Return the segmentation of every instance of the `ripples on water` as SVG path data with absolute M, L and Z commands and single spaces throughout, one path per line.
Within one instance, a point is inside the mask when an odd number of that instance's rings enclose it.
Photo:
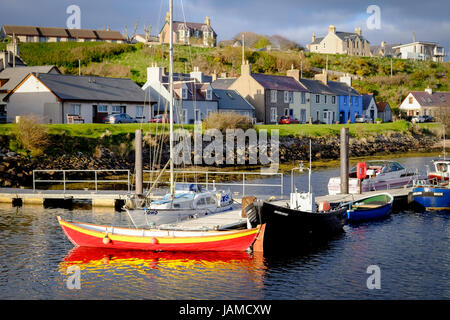
M 394 214 L 384 221 L 345 226 L 345 233 L 326 243 L 307 252 L 298 252 L 301 243 L 290 243 L 291 254 L 265 255 L 242 253 L 173 253 L 127 252 L 73 247 L 59 227 L 55 216 L 60 215 L 64 218 L 97 223 L 124 225 L 129 223 L 124 213 L 106 211 L 51 209 L 36 207 L 13 208 L 4 205 L 0 210 L 0 299 L 450 299 L 450 254 L 448 249 L 450 236 L 449 213 L 419 213 L 404 211 Z M 381 290 L 367 290 L 366 282 L 369 275 L 365 271 L 369 265 L 378 265 L 381 270 Z M 66 269 L 73 265 L 79 266 L 81 274 L 81 289 L 68 289 L 66 283 L 70 276 Z M 316 174 L 323 180 L 335 173 L 333 169 Z M 420 160 L 408 159 L 413 163 Z

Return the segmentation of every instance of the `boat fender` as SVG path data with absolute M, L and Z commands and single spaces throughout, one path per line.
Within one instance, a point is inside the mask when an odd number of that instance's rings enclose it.
M 103 242 L 105 245 L 110 243 L 111 241 L 111 240 L 108 235 L 108 233 L 106 233 L 103 239 Z
M 330 209 L 330 203 L 326 201 L 322 201 L 324 202 L 320 202 L 319 205 L 319 211 L 329 211 Z
M 154 237 L 153 237 L 151 241 L 151 244 L 155 244 L 154 245 L 159 243 L 158 239 Z

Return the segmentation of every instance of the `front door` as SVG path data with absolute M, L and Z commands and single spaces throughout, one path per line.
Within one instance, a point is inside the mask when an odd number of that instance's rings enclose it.
M 98 105 L 93 105 L 92 108 L 93 119 L 92 122 L 95 123 L 102 123 L 104 118 L 108 115 L 107 108 L 105 111 L 105 106 L 100 106 L 100 109 Z

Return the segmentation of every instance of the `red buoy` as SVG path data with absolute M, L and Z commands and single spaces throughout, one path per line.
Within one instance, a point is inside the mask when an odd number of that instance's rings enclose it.
M 152 244 L 158 244 L 159 242 L 157 238 L 153 237 L 151 241 Z

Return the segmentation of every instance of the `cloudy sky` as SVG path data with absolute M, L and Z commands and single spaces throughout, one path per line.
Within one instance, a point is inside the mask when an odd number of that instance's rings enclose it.
M 373 44 L 378 44 L 383 40 L 389 43 L 407 43 L 412 41 L 414 31 L 416 40 L 440 42 L 450 54 L 450 0 L 430 0 L 426 1 L 410 0 L 387 1 L 363 0 L 316 0 L 312 1 L 288 0 L 174 0 L 174 19 L 203 23 L 206 15 L 210 17 L 212 25 L 218 35 L 219 41 L 231 38 L 241 31 L 249 31 L 268 35 L 279 34 L 297 42 L 304 46 L 309 43 L 313 32 L 318 36 L 325 36 L 330 24 L 334 24 L 338 31 L 353 31 L 355 27 L 361 27 L 364 36 Z M 139 24 L 138 31 L 142 33 L 144 25 L 151 25 L 153 34 L 157 34 L 162 26 L 165 14 L 168 10 L 168 0 L 23 0 L 0 0 L 0 24 L 31 25 L 65 27 L 69 14 L 65 13 L 68 6 L 74 4 L 81 8 L 81 28 L 89 28 L 102 29 L 109 25 L 112 29 L 124 32 L 126 24 L 131 34 L 137 20 Z M 379 28 L 374 28 L 368 21 L 373 21 L 373 12 L 368 13 L 367 8 L 375 4 L 380 10 Z

